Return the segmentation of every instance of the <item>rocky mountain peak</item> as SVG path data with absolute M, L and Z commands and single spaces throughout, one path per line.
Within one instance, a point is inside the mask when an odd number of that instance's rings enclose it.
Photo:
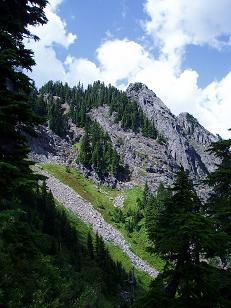
M 134 83 L 130 83 L 127 89 L 127 91 L 133 91 L 137 92 L 141 91 L 145 89 L 146 90 L 148 90 L 148 87 L 144 84 L 140 82 L 136 82 Z
M 146 115 L 154 124 L 160 135 L 163 136 L 166 141 L 166 149 L 170 155 L 175 160 L 178 165 L 182 165 L 194 177 L 200 177 L 206 174 L 209 170 L 213 169 L 214 165 L 206 151 L 210 143 L 216 140 L 216 137 L 214 136 L 201 126 L 197 120 L 193 116 L 188 113 L 181 113 L 177 118 L 154 92 L 142 84 L 136 83 L 128 86 L 126 93 L 128 97 L 132 100 L 136 101 L 138 105 Z
M 197 142 L 201 143 L 206 145 L 211 143 L 212 142 L 216 142 L 218 139 L 218 137 L 214 135 L 207 130 L 199 123 L 197 119 L 190 114 L 186 112 L 183 112 L 178 115 L 177 120 L 178 124 L 180 125 L 184 132 L 188 137 L 194 137 Z

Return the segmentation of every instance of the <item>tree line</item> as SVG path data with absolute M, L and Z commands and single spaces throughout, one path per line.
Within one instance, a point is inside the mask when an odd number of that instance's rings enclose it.
M 143 301 L 141 307 L 230 307 L 231 301 L 230 293 L 231 285 L 231 183 L 231 139 L 213 143 L 210 151 L 220 158 L 221 162 L 217 169 L 208 176 L 206 183 L 212 188 L 212 192 L 206 202 L 201 202 L 187 174 L 182 167 L 177 174 L 173 188 L 160 200 L 154 200 L 146 187 L 143 203 L 146 208 L 146 228 L 149 239 L 153 246 L 153 251 L 165 261 L 164 269 L 152 283 L 149 293 Z
M 60 126 L 63 126 L 64 122 L 61 122 L 62 118 L 60 114 L 61 109 L 60 105 L 67 102 L 70 106 L 69 116 L 78 127 L 85 127 L 87 120 L 87 113 L 93 108 L 101 106 L 105 104 L 109 106 L 111 115 L 114 111 L 116 115 L 115 119 L 117 123 L 118 121 L 125 130 L 130 129 L 136 133 L 140 132 L 145 136 L 150 138 L 157 139 L 158 137 L 158 133 L 153 122 L 149 120 L 143 112 L 138 106 L 136 102 L 130 100 L 125 93 L 110 85 L 106 86 L 103 82 L 98 81 L 93 83 L 93 85 L 89 85 L 85 91 L 80 83 L 72 88 L 66 83 L 49 81 L 48 83 L 41 87 L 39 91 L 34 90 L 32 97 L 32 104 L 34 109 L 39 115 L 48 117 L 49 122 L 51 117 L 56 118 L 56 122 L 60 118 L 60 122 L 53 129 Z M 52 105 L 56 105 L 58 107 L 52 107 Z M 65 132 L 65 124 L 63 129 Z

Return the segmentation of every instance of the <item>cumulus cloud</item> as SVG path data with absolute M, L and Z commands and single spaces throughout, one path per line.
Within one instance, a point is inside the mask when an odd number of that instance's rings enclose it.
M 225 76 L 222 80 L 213 82 L 203 89 L 198 86 L 198 72 L 190 69 L 182 70 L 181 63 L 185 48 L 189 44 L 201 45 L 206 44 L 215 48 L 220 48 L 231 43 L 229 38 L 225 43 L 222 39 L 223 34 L 230 38 L 231 33 L 231 22 L 228 17 L 231 7 L 231 2 L 227 0 L 200 1 L 196 0 L 190 2 L 182 0 L 146 0 L 145 5 L 145 10 L 149 17 L 144 23 L 144 30 L 147 36 L 152 38 L 155 46 L 159 48 L 159 56 L 155 57 L 140 43 L 126 39 L 117 39 L 109 35 L 96 50 L 97 64 L 85 58 L 77 58 L 73 55 L 68 55 L 63 63 L 59 60 L 55 52 L 54 44 L 58 44 L 67 49 L 76 40 L 77 36 L 67 31 L 65 22 L 58 16 L 58 8 L 62 0 L 52 0 L 46 11 L 49 21 L 46 26 L 37 28 L 36 33 L 42 40 L 38 43 L 32 43 L 31 47 L 35 52 L 35 57 L 38 64 L 35 68 L 32 75 L 39 86 L 50 79 L 66 81 L 73 85 L 79 81 L 86 85 L 96 80 L 101 80 L 119 87 L 125 89 L 129 82 L 141 81 L 154 91 L 175 114 L 185 111 L 192 113 L 208 129 L 214 133 L 218 133 L 225 137 L 229 136 L 227 130 L 230 126 L 229 114 L 231 114 L 230 106 L 231 96 L 229 89 L 231 84 L 231 72 Z
M 31 48 L 34 52 L 34 57 L 37 64 L 33 69 L 31 76 L 35 81 L 38 86 L 41 86 L 45 82 L 50 79 L 57 80 L 66 80 L 66 74 L 64 64 L 57 57 L 54 46 L 56 44 L 64 48 L 68 49 L 69 46 L 75 42 L 77 38 L 76 34 L 67 31 L 65 21 L 60 18 L 57 11 L 59 6 L 62 2 L 62 0 L 50 0 L 48 5 L 45 9 L 45 13 L 48 19 L 48 23 L 44 26 L 30 27 L 31 32 L 39 37 L 41 41 L 35 42 L 31 40 L 26 43 L 28 48 Z
M 146 32 L 153 37 L 155 43 L 160 49 L 161 55 L 168 58 L 173 64 L 179 64 L 185 46 L 189 44 L 202 45 L 206 44 L 219 49 L 226 45 L 230 45 L 231 29 L 231 20 L 230 18 L 231 4 L 230 0 L 195 0 L 191 1 L 179 0 L 147 0 L 145 4 L 145 9 L 150 18 L 145 23 L 145 28 Z M 221 38 L 225 36 L 229 37 L 225 41 Z
M 223 136 L 229 136 L 227 130 L 230 126 L 231 102 L 231 97 L 228 89 L 231 85 L 230 72 L 220 81 L 214 81 L 202 90 L 198 85 L 198 73 L 191 70 L 182 71 L 181 65 L 185 48 L 188 44 L 201 45 L 207 45 L 213 48 L 221 49 L 226 46 L 231 45 L 231 22 L 230 18 L 231 4 L 230 0 L 196 0 L 192 1 L 178 0 L 147 0 L 145 4 L 145 10 L 149 17 L 144 24 L 144 28 L 147 34 L 151 36 L 156 47 L 159 47 L 161 67 L 163 63 L 168 63 L 168 67 L 165 73 L 167 83 L 161 82 L 160 95 L 167 103 L 175 113 L 179 113 L 181 109 L 193 113 L 202 123 L 207 128 L 215 133 L 219 133 Z
M 117 40 L 109 40 L 103 43 L 97 50 L 97 58 L 100 64 L 101 73 L 104 80 L 105 80 L 109 83 L 116 84 L 120 80 L 125 78 L 128 79 L 136 73 L 147 59 L 148 55 L 147 53 L 141 45 L 133 41 L 128 41 L 127 39 L 121 40 L 115 39 Z
M 206 125 L 207 129 L 213 132 L 219 132 L 222 136 L 230 138 L 230 134 L 227 129 L 231 128 L 231 123 L 230 119 L 231 111 L 231 93 L 230 89 L 231 83 L 231 72 L 230 72 L 219 82 L 215 81 L 208 85 L 202 92 L 201 101 L 198 105 L 198 107 L 201 119 Z

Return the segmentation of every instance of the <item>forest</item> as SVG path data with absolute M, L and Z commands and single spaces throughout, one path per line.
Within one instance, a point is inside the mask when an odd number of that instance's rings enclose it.
M 72 88 L 69 87 L 67 83 L 49 81 L 48 83 L 41 87 L 39 91 L 34 90 L 34 91 L 31 95 L 33 103 L 33 109 L 38 115 L 47 117 L 49 123 L 52 122 L 52 124 L 49 124 L 53 131 L 62 137 L 66 127 L 65 120 L 65 116 L 61 116 L 62 104 L 68 103 L 70 106 L 70 116 L 77 127 L 85 127 L 88 120 L 87 118 L 87 114 L 92 108 L 96 108 L 105 104 L 109 106 L 111 115 L 114 111 L 116 115 L 116 122 L 120 122 L 122 127 L 125 129 L 130 129 L 136 133 L 140 132 L 145 136 L 150 138 L 157 139 L 158 137 L 158 133 L 154 125 L 154 123 L 149 120 L 135 102 L 129 100 L 125 93 L 110 85 L 106 86 L 103 82 L 97 81 L 90 85 L 85 90 L 80 83 Z M 62 127 L 62 133 L 59 132 L 59 127 Z M 53 126 L 54 121 L 56 124 Z
M 25 36 L 34 39 L 39 39 L 30 33 L 28 25 L 45 24 L 47 20 L 44 11 L 47 1 L 28 1 L 15 5 L 13 1 L 0 1 L 0 67 L 1 71 L 0 84 L 1 107 L 0 114 L 0 175 L 0 278 L 0 306 L 5 307 L 76 307 L 90 305 L 96 307 L 107 307 L 107 303 L 119 303 L 118 292 L 127 288 L 128 273 L 123 270 L 121 264 L 113 262 L 102 239 L 98 235 L 92 236 L 90 229 L 88 235 L 81 236 L 74 223 L 68 218 L 68 214 L 57 204 L 50 192 L 46 190 L 45 178 L 34 173 L 32 169 L 33 163 L 27 159 L 28 148 L 24 132 L 31 133 L 35 124 L 41 123 L 41 119 L 32 111 L 30 98 L 33 92 L 33 85 L 30 78 L 17 68 L 30 69 L 34 62 L 31 50 L 26 49 L 23 42 Z M 37 112 L 41 115 L 45 115 L 44 108 Z M 58 133 L 62 134 L 62 130 Z
M 46 24 L 47 20 L 44 11 L 48 1 L 42 0 L 20 1 L 0 1 L 0 95 L 1 99 L 0 114 L 0 289 L 0 306 L 9 307 L 168 307 L 228 308 L 231 304 L 231 154 L 231 139 L 221 140 L 212 144 L 210 150 L 220 161 L 216 170 L 210 173 L 205 182 L 211 189 L 208 199 L 202 202 L 198 196 L 194 186 L 183 167 L 179 168 L 172 188 L 161 185 L 155 195 L 151 191 L 149 186 L 145 185 L 142 198 L 138 200 L 139 209 L 135 212 L 129 212 L 125 218 L 118 209 L 114 214 L 114 221 L 125 223 L 129 233 L 139 227 L 139 223 L 143 218 L 150 245 L 150 254 L 156 253 L 163 261 L 164 265 L 157 278 L 152 281 L 148 292 L 134 302 L 127 301 L 119 294 L 129 289 L 129 275 L 118 262 L 113 261 L 103 240 L 89 229 L 87 234 L 82 234 L 78 223 L 74 222 L 68 214 L 47 189 L 45 177 L 34 172 L 33 163 L 27 159 L 28 149 L 25 133 L 33 133 L 34 126 L 48 121 L 49 127 L 61 137 L 65 137 L 67 125 L 67 116 L 62 112 L 63 104 L 69 101 L 71 118 L 77 126 L 85 128 L 85 134 L 81 143 L 79 160 L 83 165 L 94 168 L 99 175 L 112 174 L 119 179 L 123 176 L 130 177 L 126 166 L 122 166 L 118 155 L 113 148 L 109 137 L 93 122 L 89 122 L 87 115 L 90 109 L 107 103 L 122 127 L 158 140 L 158 134 L 153 123 L 149 121 L 135 103 L 128 100 L 125 94 L 112 86 L 106 86 L 100 82 L 96 82 L 85 90 L 81 85 L 71 88 L 66 84 L 49 82 L 37 92 L 31 79 L 25 74 L 25 70 L 30 70 L 35 63 L 33 59 L 33 52 L 25 47 L 23 39 L 39 40 L 30 31 L 30 26 Z

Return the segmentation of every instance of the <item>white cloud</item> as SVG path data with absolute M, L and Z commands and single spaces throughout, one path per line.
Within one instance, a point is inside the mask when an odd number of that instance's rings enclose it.
M 52 11 L 56 11 L 60 5 L 63 1 L 64 0 L 49 0 L 48 6 Z
M 72 44 L 74 43 L 77 38 L 76 34 L 70 33 L 72 32 L 67 32 L 66 27 L 66 22 L 60 18 L 57 13 L 58 6 L 61 4 L 62 0 L 52 0 L 49 5 L 45 8 L 45 13 L 48 20 L 48 22 L 46 25 L 33 28 L 31 28 L 34 34 L 35 34 L 41 38 L 41 40 L 42 44 L 46 46 L 50 46 L 55 43 L 67 48 Z
M 198 104 L 199 108 L 200 116 L 201 120 L 206 123 L 207 129 L 213 132 L 219 132 L 222 136 L 230 138 L 230 132 L 227 131 L 227 129 L 231 128 L 231 90 L 230 92 L 231 86 L 231 71 L 219 82 L 215 81 L 210 84 L 203 90 L 201 100 L 201 104 Z
M 67 73 L 67 77 L 66 79 L 71 86 L 75 85 L 80 81 L 85 87 L 90 83 L 92 83 L 97 80 L 101 79 L 101 75 L 100 70 L 96 65 L 96 64 L 86 59 L 82 59 L 77 58 L 79 59 L 73 59 L 73 62 L 69 65 Z
M 145 29 L 147 33 L 153 37 L 155 44 L 159 46 L 160 48 L 161 55 L 169 59 L 175 65 L 180 63 L 184 47 L 189 44 L 201 45 L 206 44 L 216 48 L 221 48 L 226 44 L 230 44 L 230 41 L 225 43 L 221 38 L 221 36 L 226 36 L 231 37 L 231 21 L 230 17 L 231 5 L 231 0 L 195 0 L 191 1 L 179 0 L 147 0 L 145 4 L 145 9 L 150 18 L 145 22 Z
M 149 20 L 144 23 L 144 28 L 147 34 L 152 37 L 155 45 L 159 47 L 161 68 L 164 63 L 166 82 L 156 80 L 159 94 L 172 110 L 176 113 L 184 110 L 193 113 L 202 123 L 205 127 L 215 133 L 219 133 L 223 136 L 229 136 L 227 130 L 230 125 L 231 103 L 231 97 L 229 89 L 231 84 L 230 72 L 220 81 L 215 81 L 202 90 L 198 85 L 198 72 L 187 70 L 182 72 L 181 65 L 185 48 L 188 44 L 201 45 L 207 45 L 219 49 L 231 44 L 231 21 L 230 17 L 231 5 L 231 0 L 195 0 L 191 1 L 179 0 L 146 0 L 145 7 L 146 12 L 149 16 Z M 225 36 L 226 42 L 221 38 Z M 152 88 L 156 89 L 154 83 Z M 166 70 L 166 61 L 168 65 Z
M 97 58 L 100 64 L 101 73 L 104 80 L 108 82 L 114 84 L 118 81 L 125 78 L 129 79 L 134 74 L 146 60 L 148 55 L 147 54 L 141 45 L 133 41 L 128 41 L 127 39 L 121 40 L 115 39 L 117 40 L 109 40 L 103 43 L 97 50 Z
M 27 47 L 32 49 L 34 52 L 34 57 L 37 64 L 33 69 L 31 76 L 39 87 L 45 82 L 51 79 L 54 80 L 66 80 L 66 75 L 64 66 L 62 62 L 58 59 L 54 48 L 54 44 L 58 44 L 64 48 L 68 49 L 69 46 L 74 43 L 77 38 L 75 34 L 67 31 L 66 27 L 66 23 L 58 15 L 57 11 L 59 6 L 62 2 L 62 0 L 50 0 L 48 5 L 45 9 L 45 13 L 48 19 L 48 23 L 44 26 L 30 27 L 31 32 L 39 37 L 41 41 L 35 42 L 31 40 L 27 42 Z
M 189 69 L 182 70 L 181 63 L 185 48 L 189 43 L 198 45 L 207 44 L 213 47 L 220 48 L 225 44 L 218 38 L 222 35 L 231 35 L 231 22 L 228 17 L 231 4 L 230 0 L 202 0 L 187 1 L 181 0 L 147 0 L 145 7 L 146 11 L 150 18 L 145 23 L 145 30 L 147 35 L 152 37 L 156 45 L 160 50 L 160 54 L 157 59 L 139 43 L 126 39 L 116 39 L 112 35 L 108 36 L 96 50 L 97 64 L 87 59 L 77 58 L 72 55 L 68 55 L 64 62 L 58 60 L 53 44 L 59 44 L 67 49 L 76 39 L 76 35 L 68 32 L 65 23 L 58 15 L 58 8 L 62 0 L 53 0 L 47 10 L 49 22 L 46 26 L 36 28 L 37 34 L 42 40 L 38 43 L 31 43 L 30 47 L 35 51 L 35 59 L 38 64 L 35 68 L 32 76 L 39 86 L 50 79 L 66 81 L 73 85 L 80 81 L 85 85 L 99 79 L 105 82 L 124 88 L 131 82 L 139 81 L 144 83 L 156 93 L 175 114 L 185 111 L 192 113 L 208 129 L 225 137 L 229 136 L 226 130 L 230 127 L 231 101 L 231 93 L 229 89 L 231 84 L 231 72 L 220 81 L 215 81 L 203 89 L 198 86 L 198 72 Z

